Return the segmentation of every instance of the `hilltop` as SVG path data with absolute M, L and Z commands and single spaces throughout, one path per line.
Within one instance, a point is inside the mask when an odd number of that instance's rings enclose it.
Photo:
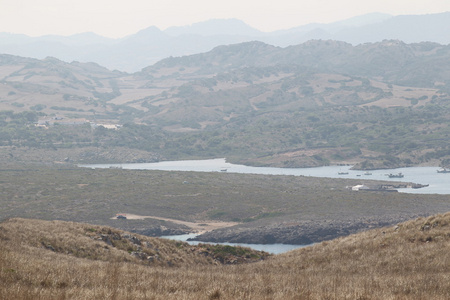
M 342 299 L 446 299 L 450 297 L 448 275 L 450 258 L 447 250 L 450 245 L 449 229 L 450 213 L 422 218 L 393 226 L 352 235 L 268 258 L 262 261 L 241 265 L 227 265 L 215 264 L 197 248 L 184 243 L 147 238 L 105 227 L 56 221 L 51 222 L 21 219 L 12 219 L 0 224 L 0 297 L 4 299 L 74 299 L 150 299 L 323 299 L 327 298 Z M 136 253 L 137 248 L 150 252 L 142 260 Z

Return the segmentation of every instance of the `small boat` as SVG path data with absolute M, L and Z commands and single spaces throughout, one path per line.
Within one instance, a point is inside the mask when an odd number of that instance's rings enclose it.
M 224 168 L 219 171 L 223 172 L 227 172 L 227 170 L 228 169 Z
M 370 172 L 365 172 L 364 175 L 372 175 L 372 173 Z
M 450 173 L 450 170 L 449 170 L 445 168 L 440 168 L 442 169 L 437 170 L 437 173 Z
M 388 174 L 388 177 L 391 178 L 402 178 L 405 176 L 401 173 L 395 174 L 390 173 L 392 174 Z
M 338 172 L 338 175 L 347 175 L 350 173 L 346 172 Z

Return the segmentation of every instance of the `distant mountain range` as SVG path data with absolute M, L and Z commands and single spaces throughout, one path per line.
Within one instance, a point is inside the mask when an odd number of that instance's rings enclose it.
M 258 30 L 237 19 L 229 19 L 211 20 L 187 26 L 169 28 L 163 31 L 155 27 L 150 27 L 120 39 L 110 39 L 91 33 L 85 33 L 68 36 L 48 36 L 34 37 L 18 34 L 0 33 L 0 53 L 41 59 L 47 57 L 54 57 L 64 61 L 95 62 L 110 69 L 115 69 L 128 72 L 134 72 L 153 64 L 162 59 L 172 56 L 184 56 L 209 51 L 218 45 L 226 45 L 252 41 L 259 41 L 272 45 L 282 47 L 299 44 L 309 40 L 333 40 L 344 41 L 354 45 L 377 42 L 387 39 L 394 39 L 409 43 L 428 41 L 446 45 L 450 43 L 450 12 L 437 14 L 393 16 L 379 13 L 369 14 L 330 24 L 310 24 L 294 28 L 267 33 Z

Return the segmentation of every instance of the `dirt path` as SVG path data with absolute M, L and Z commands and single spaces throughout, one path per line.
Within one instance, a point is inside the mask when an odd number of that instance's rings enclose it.
M 154 219 L 172 222 L 178 224 L 184 225 L 190 228 L 195 232 L 200 234 L 217 229 L 222 228 L 234 226 L 240 224 L 236 222 L 224 222 L 207 220 L 203 221 L 194 222 L 190 222 L 167 218 L 158 217 L 154 216 L 144 216 L 132 214 L 125 213 L 123 214 L 128 219 L 132 219 L 136 220 L 149 218 Z M 111 218 L 116 220 L 116 217 Z

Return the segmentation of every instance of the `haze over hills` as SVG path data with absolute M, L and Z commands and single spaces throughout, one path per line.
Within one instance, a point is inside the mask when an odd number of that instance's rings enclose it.
M 219 45 L 225 45 L 257 40 L 276 46 L 284 47 L 299 44 L 312 39 L 328 39 L 344 41 L 355 45 L 368 42 L 379 42 L 385 39 L 396 39 L 409 43 L 428 41 L 446 45 L 450 43 L 450 12 L 436 14 L 424 15 L 394 16 L 376 13 L 361 16 L 342 21 L 329 24 L 311 24 L 290 29 L 266 33 L 251 27 L 239 20 L 234 19 L 220 20 L 211 20 L 194 24 L 189 26 L 169 28 L 163 31 L 155 27 L 150 27 L 132 35 L 119 39 L 109 39 L 90 33 L 79 34 L 67 37 L 56 36 L 29 37 L 24 35 L 0 33 L 0 53 L 43 59 L 49 55 L 65 61 L 95 62 L 110 69 L 117 69 L 122 71 L 133 72 L 137 71 L 169 56 L 181 56 L 209 51 Z

